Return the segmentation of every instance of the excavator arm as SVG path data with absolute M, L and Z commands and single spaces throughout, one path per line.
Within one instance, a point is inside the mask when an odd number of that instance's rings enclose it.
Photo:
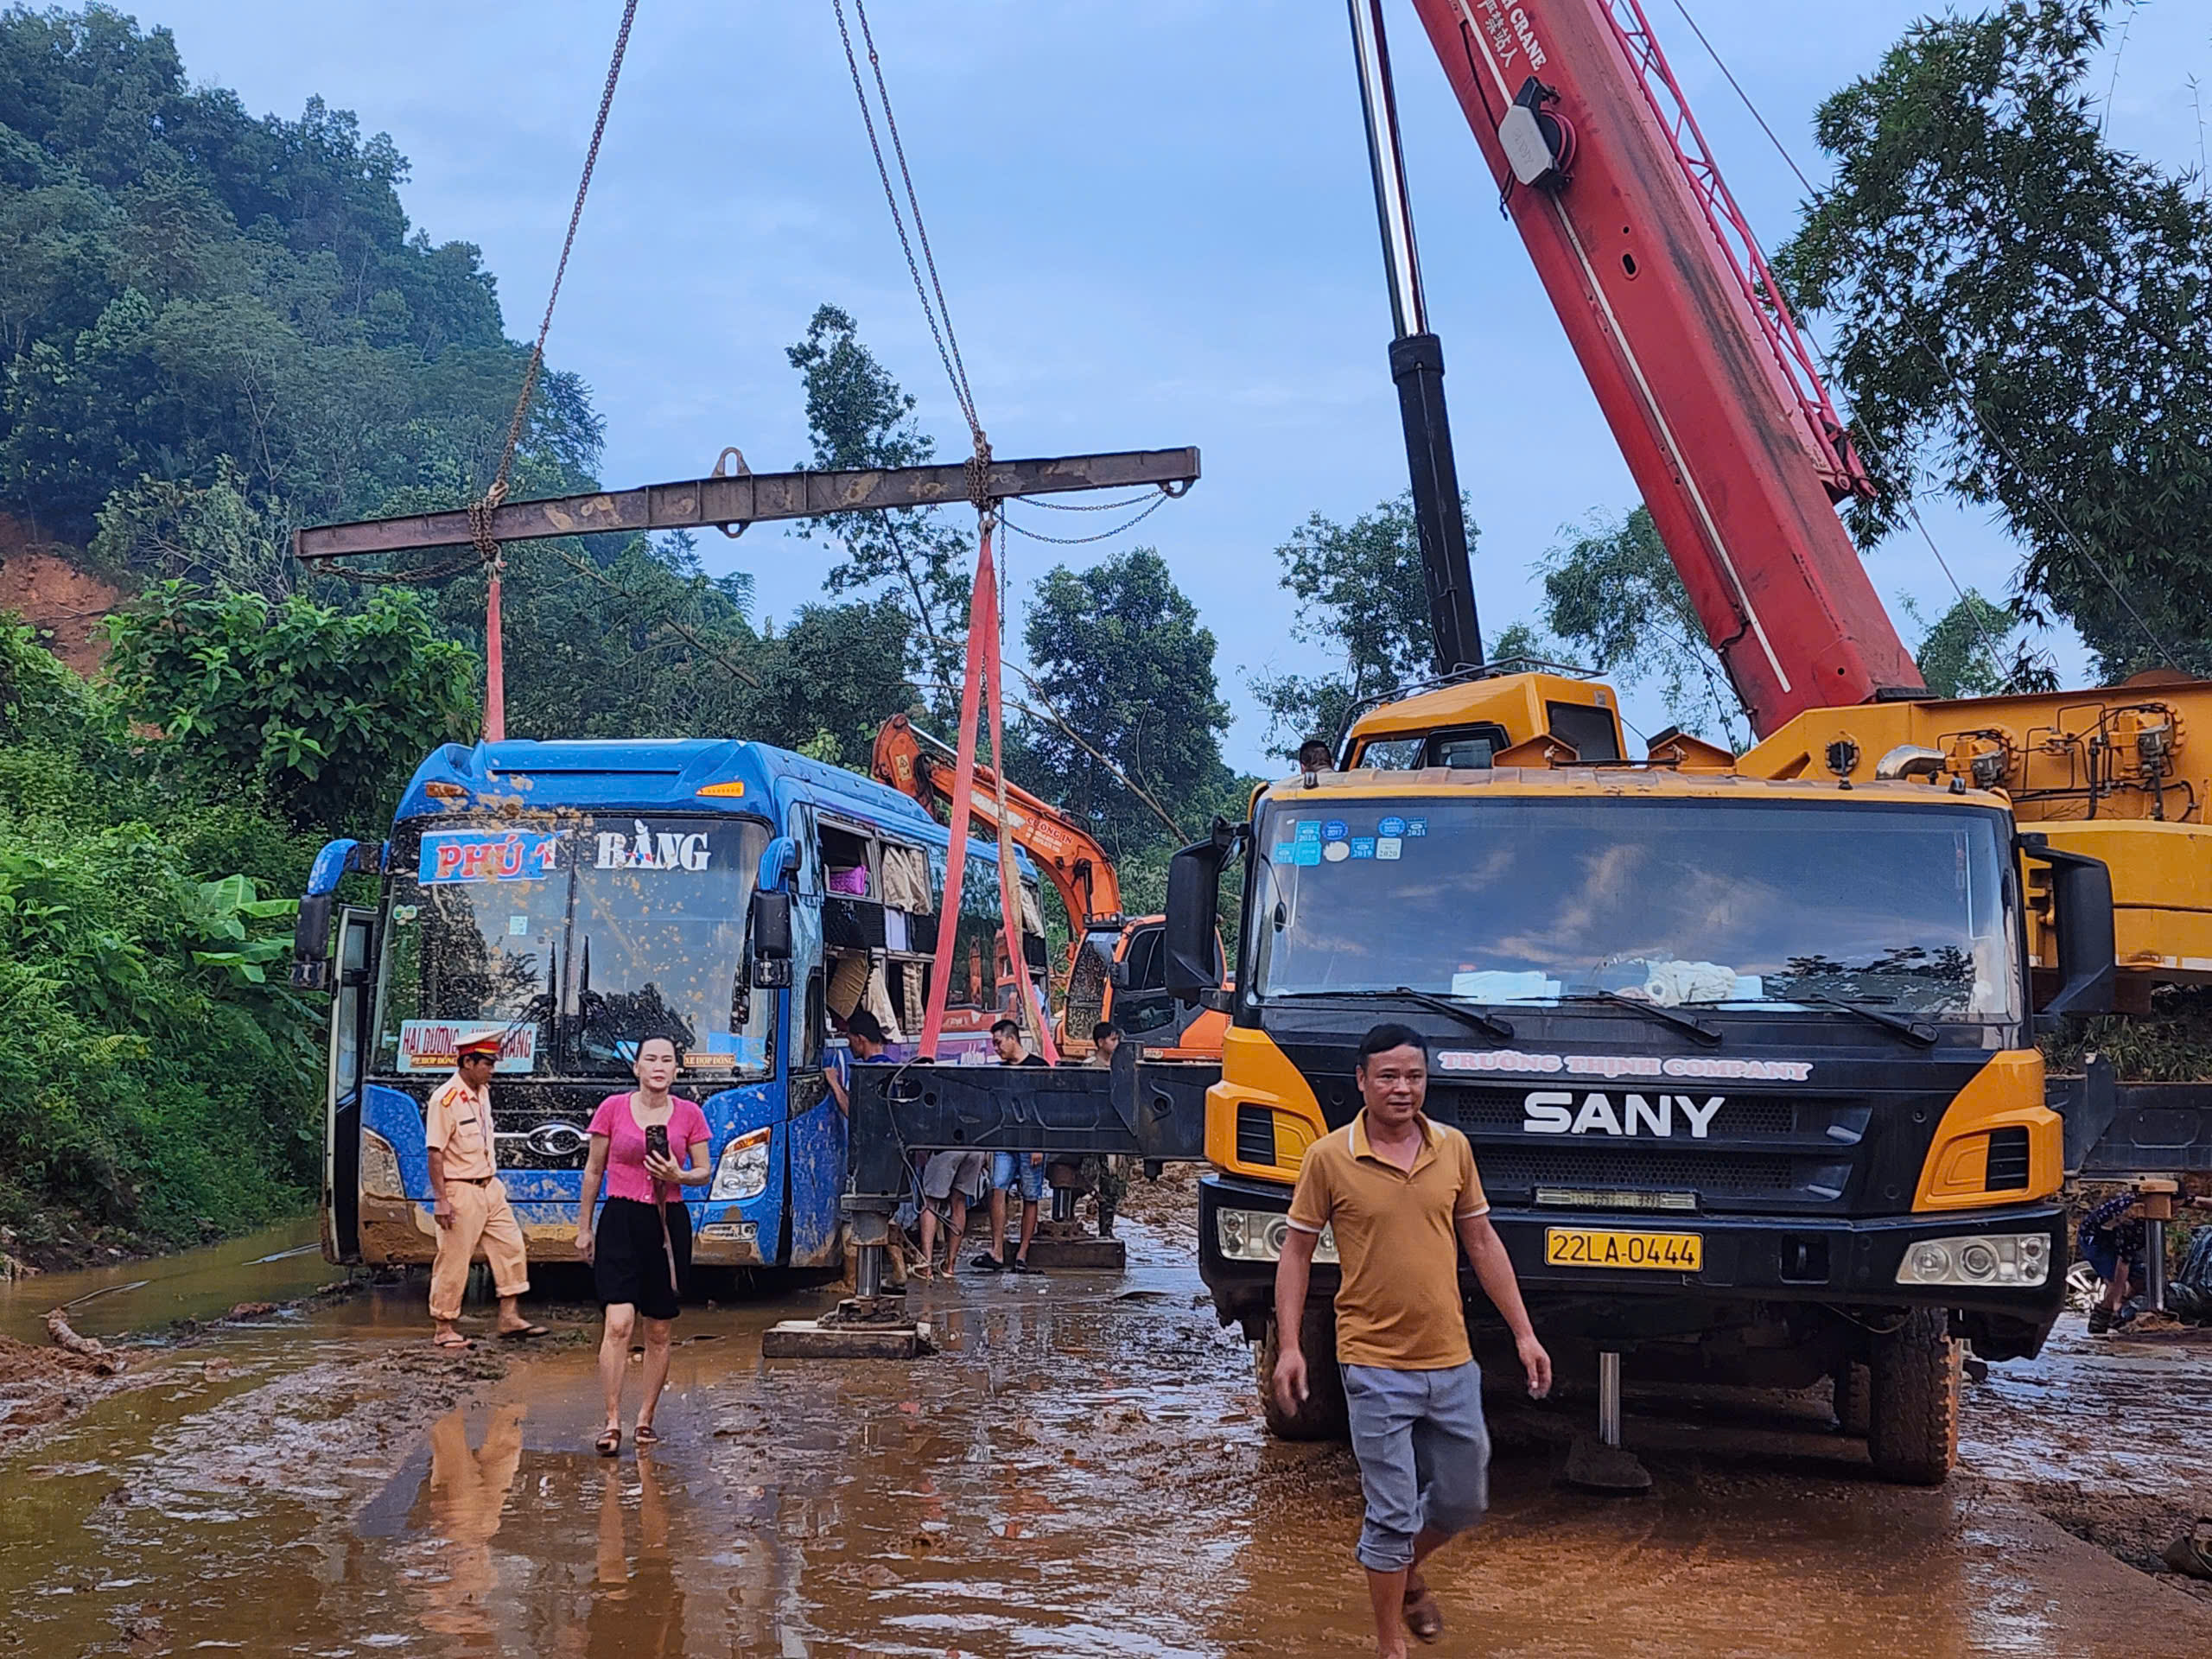
M 1011 835 L 1055 887 L 1076 934 L 1118 930 L 1123 921 L 1121 896 L 1114 867 L 1103 848 L 1077 822 L 1009 780 L 1005 790 Z M 880 728 L 873 747 L 872 772 L 878 780 L 912 798 L 931 811 L 950 801 L 955 754 L 950 747 L 917 729 L 905 713 L 892 715 Z M 978 763 L 970 810 L 979 828 L 995 836 L 998 827 L 997 778 L 993 769 Z

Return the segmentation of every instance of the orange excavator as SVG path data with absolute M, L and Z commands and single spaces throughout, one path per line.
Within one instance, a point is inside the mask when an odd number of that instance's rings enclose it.
M 1125 917 L 1116 872 L 1103 848 L 1078 821 L 1007 779 L 1004 788 L 1010 836 L 1052 884 L 1067 914 L 1071 941 L 1055 1040 L 1070 1058 L 1085 1058 L 1093 1052 L 1091 1033 L 1097 1021 L 1109 1020 L 1151 1058 L 1219 1058 L 1226 1015 L 1178 1001 L 1166 989 L 1162 916 Z M 937 815 L 947 810 L 951 798 L 956 756 L 952 747 L 917 728 L 900 712 L 883 722 L 874 742 L 872 773 Z M 993 769 L 978 762 L 970 800 L 976 834 L 987 839 L 997 835 L 999 781 Z

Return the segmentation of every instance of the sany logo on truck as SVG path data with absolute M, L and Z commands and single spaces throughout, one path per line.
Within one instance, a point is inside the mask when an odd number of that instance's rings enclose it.
M 1672 1136 L 1674 1108 L 1680 1106 L 1691 1138 L 1706 1139 L 1713 1119 L 1726 1100 L 1725 1096 L 1707 1096 L 1701 1107 L 1694 1096 L 1662 1094 L 1656 1096 L 1656 1104 L 1642 1094 L 1625 1094 L 1618 1115 L 1609 1095 L 1599 1091 L 1583 1095 L 1578 1113 L 1575 1095 L 1567 1091 L 1532 1091 L 1524 1098 L 1524 1133 L 1554 1135 L 1600 1132 L 1617 1136 L 1632 1136 L 1646 1132 L 1657 1138 Z

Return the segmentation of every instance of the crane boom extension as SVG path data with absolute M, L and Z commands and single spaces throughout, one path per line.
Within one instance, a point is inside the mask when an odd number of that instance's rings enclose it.
M 1413 0 L 1447 77 L 1707 632 L 1762 735 L 1804 710 L 1923 693 L 1921 675 L 1883 608 L 1832 502 L 1869 487 L 1797 334 L 1675 86 L 1635 0 Z

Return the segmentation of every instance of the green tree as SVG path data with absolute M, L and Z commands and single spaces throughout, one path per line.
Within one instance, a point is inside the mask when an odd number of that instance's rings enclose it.
M 1995 507 L 2029 552 L 2020 581 L 2024 613 L 2054 612 L 2075 624 L 2108 677 L 2162 664 L 2212 671 L 2212 219 L 2199 179 L 2166 174 L 2106 140 L 2092 71 L 2105 35 L 2106 0 L 2012 0 L 1974 16 L 1935 18 L 1912 27 L 1876 69 L 1823 103 L 1815 130 L 1837 172 L 1776 264 L 1795 296 L 1833 317 L 1836 378 L 1850 397 L 1863 448 L 1889 487 L 1853 516 L 1863 540 L 1898 525 L 1913 480 L 1924 473 L 1959 500 Z
M 1164 826 L 1132 784 L 1178 817 L 1192 804 L 1212 798 L 1225 774 L 1219 746 L 1230 714 L 1217 691 L 1215 640 L 1154 549 L 1138 548 L 1079 571 L 1056 565 L 1040 579 L 1027 606 L 1024 630 L 1034 694 L 1067 725 L 1067 732 L 1046 721 L 1024 722 L 1021 756 L 1008 772 L 1090 824 L 1115 858 L 1160 841 Z
M 2018 682 L 2023 652 L 2018 638 L 2024 621 L 2017 608 L 1993 603 L 1970 588 L 1931 625 L 1910 596 L 1900 596 L 1899 604 L 1906 617 L 1923 632 L 1914 656 L 1928 690 L 1939 697 L 1969 697 L 1992 695 L 2009 690 Z
M 1316 512 L 1274 551 L 1283 569 L 1279 582 L 1298 601 L 1290 637 L 1340 658 L 1342 665 L 1316 675 L 1286 672 L 1254 677 L 1251 689 L 1270 717 L 1269 736 L 1285 758 L 1293 758 L 1300 741 L 1315 736 L 1332 740 L 1343 731 L 1356 704 L 1433 672 L 1433 639 L 1411 497 L 1408 493 L 1343 525 Z M 1470 512 L 1466 522 L 1471 550 L 1477 532 Z
M 1647 509 L 1640 505 L 1617 523 L 1597 513 L 1542 559 L 1542 626 L 1573 656 L 1627 690 L 1652 682 L 1673 720 L 1683 728 L 1738 747 L 1749 738 L 1749 720 L 1713 651 Z M 1555 655 L 1533 632 L 1527 638 L 1536 656 Z
M 359 613 L 341 613 L 296 595 L 274 605 L 257 594 L 232 592 L 210 597 L 173 582 L 151 588 L 137 606 L 109 618 L 109 668 L 125 712 L 161 732 L 161 758 L 178 772 L 216 787 L 243 783 L 258 789 L 296 825 L 335 830 L 370 828 L 386 817 L 399 788 L 430 747 L 472 732 L 477 717 L 481 666 L 466 648 L 436 637 L 428 613 L 410 593 L 378 594 Z
M 136 575 L 255 592 L 276 600 L 293 590 L 296 569 L 282 531 L 253 505 L 247 481 L 226 456 L 219 458 L 213 482 L 205 487 L 143 475 L 134 487 L 114 491 L 100 511 L 92 550 L 95 558 Z
M 802 535 L 822 535 L 842 555 L 824 580 L 830 594 L 859 591 L 887 596 L 907 613 L 915 667 L 939 686 L 960 684 L 974 555 L 972 536 L 953 518 L 934 508 L 844 512 L 808 521 Z M 823 304 L 813 315 L 804 340 L 786 349 L 787 358 L 803 376 L 813 467 L 826 470 L 887 468 L 924 465 L 935 457 L 935 446 L 913 417 L 915 401 L 858 339 L 855 320 L 835 305 Z

